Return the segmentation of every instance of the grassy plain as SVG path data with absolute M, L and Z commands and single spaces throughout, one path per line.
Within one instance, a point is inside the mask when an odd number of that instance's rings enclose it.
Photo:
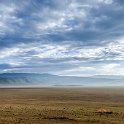
M 117 87 L 115 88 L 81 88 L 73 88 L 70 87 L 66 88 L 55 87 L 51 88 L 1 88 L 0 91 L 0 124 L 124 124 L 124 88 Z

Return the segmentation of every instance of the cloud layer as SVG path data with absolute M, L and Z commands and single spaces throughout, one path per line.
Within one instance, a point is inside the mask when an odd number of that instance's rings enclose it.
M 124 14 L 123 15 L 124 7 L 124 2 L 121 0 L 77 0 L 24 0 L 1 0 L 0 3 L 0 72 L 28 72 L 49 73 L 63 75 L 80 75 L 109 74 L 124 74 L 124 67 L 123 63 L 124 59 Z

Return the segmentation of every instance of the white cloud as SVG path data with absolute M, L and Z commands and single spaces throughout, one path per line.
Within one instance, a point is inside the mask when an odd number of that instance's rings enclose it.
M 17 10 L 16 6 L 14 4 L 10 4 L 4 5 L 6 4 L 0 4 L 0 33 L 1 35 L 5 35 L 7 33 L 15 33 L 15 31 L 14 26 L 16 26 L 16 24 L 22 25 L 23 24 L 23 20 L 20 18 L 19 18 L 15 15 Z M 13 25 L 14 23 L 15 25 Z
M 112 4 L 113 2 L 113 0 L 99 0 L 97 1 L 102 2 L 106 4 Z
M 0 51 L 0 57 L 1 59 L 7 57 L 9 57 L 18 53 L 20 50 L 19 48 L 5 48 L 5 49 Z
M 94 67 L 90 67 L 86 66 L 88 67 L 82 66 L 78 66 L 80 67 L 75 67 L 71 69 L 70 69 L 65 70 L 57 73 L 60 75 L 62 75 L 75 76 L 73 75 L 78 76 L 86 76 L 93 75 L 93 73 L 96 69 Z
M 87 5 L 82 4 L 82 6 L 80 3 L 73 1 L 69 1 L 71 2 L 67 2 L 67 4 L 63 7 L 65 8 L 63 8 L 59 10 L 59 9 L 52 11 L 48 8 L 44 8 L 44 11 L 43 11 L 39 13 L 33 13 L 32 16 L 36 17 L 42 20 L 43 16 L 45 18 L 44 20 L 46 21 L 37 22 L 37 20 L 33 22 L 34 28 L 36 28 L 37 32 L 38 34 L 38 32 L 42 34 L 54 31 L 70 31 L 74 29 L 79 27 L 80 25 L 81 24 L 74 21 L 77 20 L 78 20 L 82 22 L 82 23 L 87 20 L 87 13 L 88 11 L 86 10 L 90 8 L 90 5 L 85 4 Z M 61 4 L 65 2 L 60 2 L 59 4 L 61 5 Z M 72 23 L 74 24 L 71 24 Z
M 107 75 L 105 74 L 110 75 L 124 75 L 124 67 L 119 64 L 113 63 L 109 64 L 105 64 L 100 67 L 97 71 L 97 73 Z
M 61 66 L 64 62 L 64 68 L 67 64 L 75 67 L 65 69 L 62 73 L 73 75 L 104 74 L 119 74 L 123 73 L 124 69 L 120 64 L 124 59 L 124 38 L 114 38 L 117 36 L 123 35 L 123 31 L 119 30 L 116 32 L 117 29 L 123 29 L 123 24 L 119 23 L 122 18 L 120 8 L 122 9 L 119 5 L 116 9 L 115 4 L 111 5 L 114 1 L 110 0 L 89 0 L 85 1 L 83 0 L 77 1 L 79 0 L 61 1 L 57 0 L 54 4 L 52 3 L 45 3 L 42 4 L 39 2 L 31 0 L 27 1 L 22 0 L 22 2 L 18 4 L 17 2 L 6 2 L 0 3 L 0 33 L 1 39 L 0 43 L 2 49 L 0 51 L 0 64 L 5 63 L 9 63 L 12 67 L 19 66 L 27 65 L 29 66 L 46 64 L 47 62 L 54 65 L 59 63 Z M 103 64 L 92 64 L 100 61 Z M 118 11 L 113 14 L 114 9 Z M 118 15 L 121 19 L 117 19 Z M 119 60 L 119 64 L 115 62 Z M 87 62 L 87 65 L 82 65 Z M 60 72 L 61 68 L 58 73 Z M 117 34 L 120 33 L 120 35 Z M 114 41 L 117 40 L 117 42 Z
M 100 75 L 124 75 L 124 66 L 123 68 L 120 64 L 112 63 L 110 64 L 96 64 L 90 65 L 90 63 L 88 67 L 88 65 L 86 66 L 82 65 L 82 66 L 77 65 L 77 67 L 74 66 L 74 68 L 68 69 L 57 73 L 60 75 L 72 75 L 81 76 L 85 76 Z

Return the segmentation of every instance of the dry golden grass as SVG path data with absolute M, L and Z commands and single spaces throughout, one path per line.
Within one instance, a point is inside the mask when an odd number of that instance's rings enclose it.
M 123 88 L 19 88 L 11 89 L 8 88 L 4 89 L 0 89 L 0 124 L 124 124 L 124 92 Z

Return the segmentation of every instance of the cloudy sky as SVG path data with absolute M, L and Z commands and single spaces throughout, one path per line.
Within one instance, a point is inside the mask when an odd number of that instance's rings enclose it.
M 114 75 L 124 75 L 124 0 L 0 0 L 0 73 L 11 72 L 25 72 L 48 73 L 62 75 L 75 75 L 80 76 L 101 74 Z

